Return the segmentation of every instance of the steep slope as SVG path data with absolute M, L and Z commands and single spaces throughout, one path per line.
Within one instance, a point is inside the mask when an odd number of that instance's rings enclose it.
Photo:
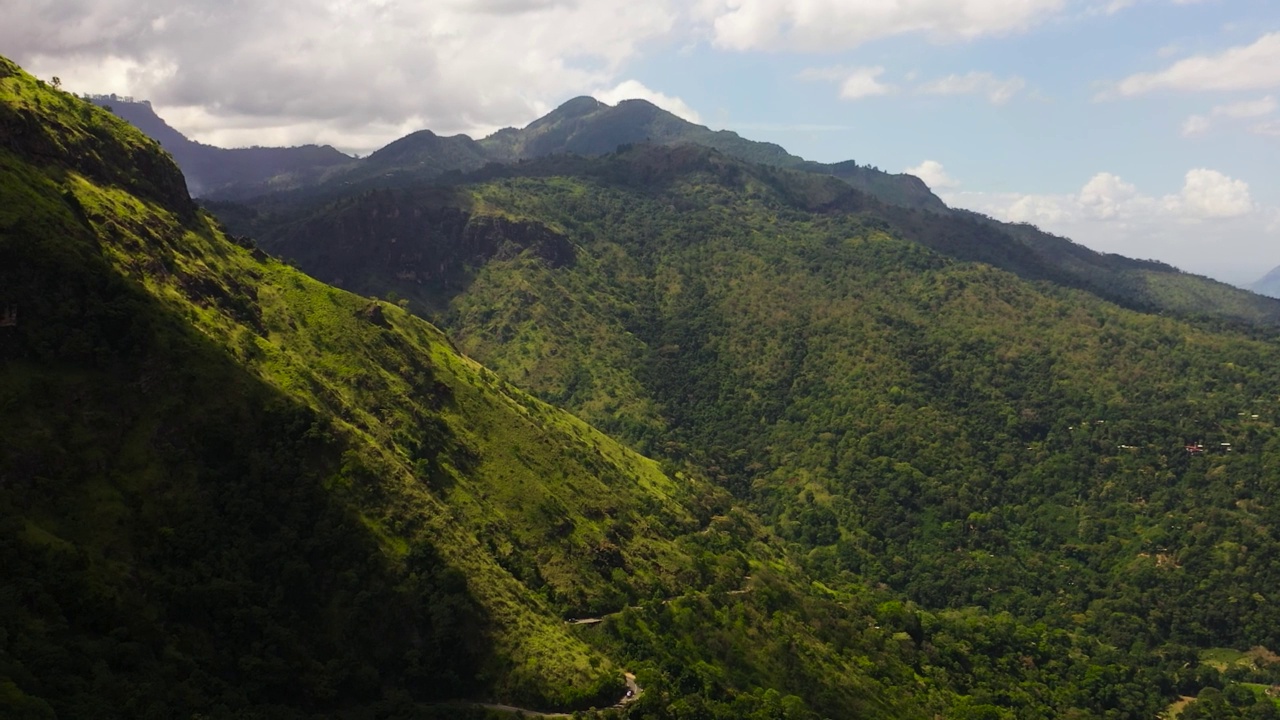
M 1171 312 L 1184 316 L 1228 317 L 1252 323 L 1273 324 L 1277 316 L 1275 304 L 1226 284 L 1182 273 L 1167 265 L 1100 253 L 1026 225 L 1004 223 L 969 211 L 947 208 L 918 177 L 887 173 L 849 161 L 826 165 L 804 160 L 773 144 L 750 141 L 728 131 L 715 131 L 686 121 L 643 100 L 628 100 L 613 107 L 585 96 L 568 102 L 522 129 L 508 128 L 478 142 L 466 136 L 440 137 L 426 129 L 400 139 L 362 160 L 335 159 L 331 148 L 256 148 L 227 151 L 191 143 L 154 116 L 147 104 L 124 104 L 123 112 L 153 136 L 169 143 L 182 167 L 197 171 L 198 193 L 210 198 L 220 213 L 242 213 L 226 201 L 246 201 L 256 206 L 307 206 L 381 188 L 405 187 L 433 180 L 457 181 L 459 174 L 475 171 L 493 163 L 512 164 L 535 158 L 566 154 L 598 156 L 633 144 L 694 145 L 716 149 L 736 159 L 836 178 L 884 205 L 883 215 L 896 225 L 917 228 L 912 237 L 936 248 L 941 244 L 957 247 L 947 236 L 967 236 L 960 258 L 985 261 L 1028 278 L 1049 279 L 1069 287 L 1082 288 L 1133 308 Z M 1025 247 L 1010 248 L 1010 238 Z
M 1168 313 L 1176 316 L 1265 327 L 1280 325 L 1280 302 L 1155 262 L 1101 254 L 1027 225 L 1009 225 L 966 210 L 939 214 L 887 203 L 853 189 L 835 178 L 744 163 L 712 150 L 687 146 L 639 146 L 603 157 L 551 156 L 515 165 L 491 165 L 470 174 L 436 179 L 436 187 L 406 181 L 387 187 L 351 191 L 328 200 L 282 202 L 269 196 L 243 205 L 214 202 L 209 206 L 240 231 L 257 235 L 319 277 L 365 293 L 381 295 L 391 290 L 408 297 L 454 291 L 457 279 L 465 276 L 465 261 L 438 266 L 440 252 L 456 255 L 458 246 L 442 236 L 457 237 L 471 217 L 504 216 L 502 208 L 492 213 L 465 191 L 455 190 L 501 179 L 571 177 L 612 188 L 615 192 L 645 199 L 664 195 L 701 172 L 726 192 L 726 200 L 762 201 L 783 214 L 825 222 L 855 217 L 873 220 L 888 232 L 958 260 L 985 263 L 1032 281 L 1047 281 L 1063 288 L 1081 289 L 1131 309 Z M 654 206 L 655 222 L 680 227 L 690 205 L 675 195 L 670 202 Z M 711 220 L 695 220 L 693 225 L 703 227 Z M 435 302 L 424 298 L 424 309 Z
M 116 118 L 47 87 L 0 59 L 0 485 L 0 715 L 7 717 L 478 717 L 490 714 L 480 702 L 504 701 L 536 710 L 608 705 L 622 696 L 622 669 L 633 670 L 644 692 L 612 716 L 766 720 L 829 717 L 1150 717 L 1175 696 L 1222 685 L 1186 648 L 1132 645 L 1125 618 L 1109 636 L 1094 627 L 1104 611 L 1034 623 L 972 607 L 926 609 L 890 590 L 871 564 L 865 580 L 847 569 L 864 548 L 828 547 L 833 533 L 855 532 L 828 477 L 816 472 L 758 481 L 762 495 L 781 493 L 770 512 L 815 574 L 809 576 L 752 511 L 689 470 L 724 447 L 680 445 L 695 434 L 669 406 L 635 407 L 640 423 L 658 413 L 674 420 L 664 471 L 569 415 L 542 404 L 458 353 L 438 330 L 393 306 L 326 287 L 225 233 L 192 205 L 173 162 Z M 580 399 L 608 406 L 642 391 L 666 403 L 685 378 L 693 411 L 707 410 L 707 382 L 752 403 L 757 386 L 735 386 L 713 365 L 692 376 L 670 362 L 725 351 L 716 316 L 675 318 L 696 278 L 682 276 L 671 250 L 698 252 L 699 237 L 636 222 L 683 194 L 691 221 L 709 198 L 726 220 L 742 209 L 712 182 L 626 207 L 569 178 L 501 178 L 466 190 L 472 209 L 491 218 L 457 235 L 472 246 L 440 257 L 447 273 L 475 272 L 467 293 L 498 292 L 492 319 L 538 353 L 585 343 L 617 348 L 612 322 L 633 324 L 641 356 L 609 360 L 618 378 L 634 373 L 635 387 L 584 385 Z M 572 344 L 557 321 L 579 297 L 580 281 L 618 283 L 626 304 L 592 306 Z M 938 256 L 873 232 L 864 257 L 946 267 Z M 635 239 L 650 247 L 648 262 L 664 268 L 658 284 L 616 272 Z M 705 337 L 649 355 L 651 320 Z M 589 379 L 605 365 L 591 348 L 572 348 Z M 751 248 L 725 235 L 715 263 Z M 569 217 L 595 207 L 599 237 Z M 767 329 L 787 315 L 781 304 L 754 321 Z M 724 291 L 701 265 L 704 300 Z M 708 438 L 729 437 L 709 413 Z M 875 552 L 866 557 L 896 567 L 900 557 Z M 820 436 L 803 451 L 823 452 L 832 439 Z M 766 370 L 778 364 L 771 351 L 758 354 Z M 815 467 L 806 454 L 786 468 Z M 801 232 L 795 247 L 815 248 Z
M 675 717 L 694 707 L 704 717 L 930 717 L 968 699 L 977 677 L 920 686 L 889 628 L 879 628 L 880 591 L 834 592 L 811 584 L 757 519 L 696 475 L 665 471 L 571 416 L 533 399 L 457 352 L 438 330 L 397 307 L 326 287 L 225 232 L 191 203 L 173 161 L 116 117 L 54 91 L 0 59 L 0 519 L 0 713 L 5 717 L 454 717 L 485 714 L 481 700 L 541 710 L 611 705 L 624 693 L 622 668 L 636 672 L 645 690 L 625 711 L 635 717 Z M 603 622 L 578 626 L 563 621 L 586 614 Z M 1073 657 L 1086 664 L 1098 655 L 1083 647 Z
M 14 309 L 18 324 L 4 329 L 6 580 L 5 645 L 7 692 L 73 717 L 113 698 L 149 703 L 153 715 L 216 704 L 313 712 L 390 700 L 384 682 L 409 700 L 488 692 L 545 706 L 569 706 L 619 696 L 622 678 L 546 612 L 552 607 L 591 602 L 609 582 L 591 567 L 589 551 L 617 521 L 638 529 L 638 540 L 618 539 L 616 555 L 635 559 L 637 589 L 672 592 L 684 559 L 662 539 L 694 522 L 670 497 L 675 487 L 652 464 L 626 453 L 573 419 L 504 389 L 478 367 L 454 354 L 437 331 L 398 312 L 328 288 L 226 241 L 209 219 L 196 214 L 170 161 L 113 117 L 50 92 L 6 64 L 0 93 L 3 152 L 3 305 Z M 502 568 L 486 544 L 520 549 L 533 541 L 542 551 L 528 567 Z M 520 511 L 525 503 L 543 504 L 545 516 Z M 541 479 L 548 465 L 561 474 L 555 485 Z M 154 182 L 139 182 L 143 159 Z
M 91 99 L 97 105 L 106 107 L 156 141 L 171 154 L 187 178 L 192 194 L 197 196 L 216 195 L 244 197 L 319 181 L 326 173 L 351 164 L 353 159 L 331 147 L 312 145 L 282 148 L 262 147 L 227 149 L 199 143 L 191 140 L 170 126 L 154 112 L 149 102 L 132 100 L 111 96 L 96 96 Z
M 947 218 L 879 204 L 849 190 L 689 148 L 637 148 L 600 160 L 562 158 L 480 173 L 455 186 L 372 193 L 328 206 L 325 213 L 281 228 L 270 242 L 323 277 L 370 257 L 379 258 L 343 281 L 394 290 L 442 322 L 463 349 L 507 378 L 670 461 L 700 467 L 750 505 L 803 552 L 812 575 L 833 586 L 854 576 L 892 588 L 937 617 L 979 606 L 1134 652 L 1119 664 L 1195 655 L 1194 648 L 1280 646 L 1272 589 L 1280 580 L 1280 541 L 1271 530 L 1280 518 L 1280 438 L 1275 390 L 1280 384 L 1274 330 L 1201 318 L 1180 319 L 1126 309 L 1071 285 L 1025 241 L 994 235 L 982 218 Z M 572 260 L 548 263 L 518 252 L 474 252 L 476 227 L 500 224 L 511 248 L 573 247 Z M 1123 260 L 1141 273 L 1189 279 L 1147 263 Z M 1110 697 L 1135 718 L 1143 700 Z M 951 642 L 936 628 L 920 632 L 932 642 Z M 422 273 L 389 279 L 382 268 Z

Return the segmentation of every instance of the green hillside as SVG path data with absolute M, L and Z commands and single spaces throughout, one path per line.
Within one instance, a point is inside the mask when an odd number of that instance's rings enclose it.
M 506 128 L 476 142 L 463 134 L 445 138 L 425 129 L 400 138 L 364 159 L 338 163 L 315 156 L 316 148 L 257 149 L 226 151 L 201 146 L 198 159 L 187 152 L 194 145 L 167 126 L 143 104 L 126 105 L 124 114 L 165 144 L 188 173 L 208 185 L 215 176 L 218 190 L 204 193 L 220 214 L 244 212 L 226 201 L 247 202 L 256 210 L 293 217 L 310 215 L 317 204 L 345 199 L 373 190 L 412 187 L 427 182 L 463 183 L 462 175 L 529 174 L 560 172 L 598 174 L 602 170 L 564 156 L 597 157 L 637 145 L 670 148 L 673 154 L 685 153 L 679 146 L 707 147 L 741 163 L 740 172 L 773 175 L 769 180 L 790 201 L 808 211 L 871 210 L 904 236 L 959 259 L 986 262 L 1029 279 L 1046 279 L 1070 287 L 1084 289 L 1130 308 L 1192 317 L 1225 318 L 1266 325 L 1280 324 L 1280 303 L 1207 278 L 1185 274 L 1166 264 L 1099 253 L 1026 224 L 1008 224 L 968 210 L 948 208 L 918 177 L 888 173 L 850 160 L 829 165 L 805 160 L 774 144 L 749 140 L 729 131 L 716 131 L 687 121 L 644 100 L 627 100 L 611 106 L 585 96 L 568 101 L 522 129 Z M 313 161 L 314 168 L 284 168 Z M 253 157 L 259 168 L 240 166 Z M 756 164 L 790 173 L 751 167 Z
M 529 712 L 623 705 L 597 714 L 634 718 L 1148 718 L 1184 695 L 1235 697 L 1268 678 L 1270 652 L 1254 652 L 1255 664 L 1218 670 L 1221 647 L 1276 643 L 1271 593 L 1275 376 L 1270 341 L 1120 309 L 1087 294 L 956 259 L 900 236 L 880 215 L 837 206 L 815 212 L 830 184 L 795 185 L 690 148 L 587 162 L 594 173 L 496 171 L 469 184 L 364 195 L 327 207 L 329 225 L 295 217 L 276 239 L 323 253 L 347 283 L 373 283 L 387 267 L 406 302 L 384 302 L 324 285 L 266 254 L 193 205 L 171 160 L 121 121 L 0 62 L 0 716 L 19 718 L 378 718 L 511 716 L 481 703 L 505 703 Z M 516 386 L 565 404 L 662 461 L 649 460 Z M 1233 442 L 1232 452 L 1185 453 L 1185 442 Z M 450 338 L 400 305 L 447 322 Z
M 543 405 L 456 352 L 441 332 L 394 306 L 326 287 L 223 232 L 215 220 L 193 208 L 174 165 L 154 145 L 110 114 L 48 88 L 4 60 L 0 74 L 0 311 L 15 322 L 0 327 L 0 450 L 0 715 L 8 717 L 402 717 L 467 712 L 465 703 L 431 708 L 434 701 L 497 700 L 542 710 L 612 705 L 624 691 L 620 650 L 594 647 L 564 619 L 709 591 L 746 607 L 751 595 L 726 596 L 760 562 L 787 588 L 804 586 L 751 516 L 729 511 L 727 495 L 693 476 L 674 477 L 562 411 Z M 896 657 L 869 664 L 867 651 L 845 657 L 816 630 L 794 638 L 812 649 L 812 659 L 791 671 L 872 717 L 918 716 L 910 699 L 891 698 L 869 667 L 904 670 Z M 742 671 L 686 693 L 751 698 L 786 680 Z
M 915 644 L 925 664 L 942 661 L 921 648 L 956 636 L 930 623 L 959 622 L 973 608 L 1007 614 L 1019 633 L 1038 626 L 1121 652 L 1116 665 L 1132 672 L 1150 662 L 1183 662 L 1158 691 L 1222 681 L 1194 674 L 1195 648 L 1280 646 L 1274 588 L 1280 583 L 1277 517 L 1279 378 L 1273 331 L 1249 320 L 1270 301 L 1247 295 L 1237 310 L 1199 291 L 1203 280 L 1129 260 L 1140 294 L 1121 294 L 1128 308 L 1064 281 L 1044 255 L 1016 237 L 1002 246 L 975 243 L 984 221 L 898 214 L 871 201 L 704 151 L 637 148 L 597 161 L 563 159 L 482 174 L 449 186 L 377 191 L 324 206 L 312 217 L 274 226 L 258 217 L 264 241 L 320 276 L 369 292 L 392 292 L 439 321 L 464 351 L 516 383 L 675 466 L 698 468 L 758 514 L 802 556 L 806 570 L 831 588 L 879 587 L 915 604 Z M 1040 701 L 1005 693 L 994 703 L 1019 717 L 1057 716 L 1080 699 L 1036 710 Z M 1141 716 L 1141 692 L 1112 708 Z

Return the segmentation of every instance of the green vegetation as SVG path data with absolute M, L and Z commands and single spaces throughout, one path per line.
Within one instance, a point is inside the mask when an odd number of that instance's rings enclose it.
M 1107 295 L 1079 278 L 1098 259 L 1081 252 L 1066 273 L 1049 260 L 1073 248 L 994 234 L 982 218 L 947 218 L 883 206 L 823 179 L 749 166 L 704 149 L 643 147 L 595 160 L 560 158 L 482 172 L 448 185 L 374 191 L 303 211 L 263 203 L 245 227 L 314 273 L 366 293 L 394 292 L 447 329 L 463 351 L 510 380 L 685 472 L 704 473 L 784 540 L 807 574 L 887 628 L 886 602 L 911 608 L 897 623 L 896 656 L 913 674 L 876 676 L 888 687 L 915 687 L 927 706 L 975 717 L 1147 717 L 1215 682 L 1194 649 L 1227 645 L 1280 647 L 1274 591 L 1280 580 L 1280 546 L 1276 541 L 1277 363 L 1271 324 L 1273 304 L 1144 262 L 1114 260 L 1101 267 L 1121 279 Z M 716 695 L 707 680 L 779 688 L 824 714 L 876 706 L 830 699 L 808 683 L 848 631 L 806 635 L 834 612 L 812 586 L 763 616 L 707 600 L 625 613 L 602 628 L 629 667 L 652 661 L 679 691 L 702 687 L 703 712 L 732 717 L 741 694 Z M 757 634 L 790 638 L 797 644 L 754 656 L 735 640 Z M 788 655 L 807 659 L 796 669 L 771 665 Z M 856 640 L 857 652 L 872 656 L 870 640 Z
M 5 125 L 0 165 L 0 306 L 17 308 L 19 323 L 0 334 L 0 405 L 5 433 L 0 469 L 0 702 L 6 717 L 401 716 L 423 701 L 492 697 L 543 709 L 612 704 L 623 690 L 619 666 L 574 635 L 561 616 L 621 607 L 642 597 L 673 596 L 716 580 L 718 556 L 699 550 L 699 531 L 725 496 L 698 480 L 676 481 L 580 421 L 532 399 L 456 352 L 438 331 L 397 308 L 324 286 L 244 243 L 232 244 L 210 217 L 162 201 L 183 191 L 171 161 L 113 116 L 48 89 L 6 62 L 0 69 Z M 107 157 L 140 157 L 178 186 L 134 178 L 139 166 L 100 164 L 84 147 Z M 20 141 L 34 128 L 54 128 L 35 150 Z
M 637 147 L 600 159 L 552 158 L 425 187 L 406 185 L 337 198 L 319 208 L 268 201 L 224 216 L 351 292 L 324 285 L 266 254 L 191 204 L 173 162 L 127 125 L 0 62 L 0 310 L 17 318 L 0 336 L 0 715 L 7 717 L 486 717 L 491 701 L 537 710 L 583 710 L 616 704 L 630 670 L 645 690 L 636 702 L 604 714 L 658 720 L 752 718 L 1149 718 L 1189 695 L 1182 717 L 1266 717 L 1280 623 L 1270 597 L 1280 580 L 1276 540 L 1277 366 L 1269 329 L 1246 324 L 1264 305 L 1160 317 L 1110 303 L 1055 269 L 1043 246 L 996 233 L 981 219 L 949 218 L 876 202 L 831 179 L 749 165 L 705 149 Z M 1160 290 L 1183 303 L 1200 284 Z

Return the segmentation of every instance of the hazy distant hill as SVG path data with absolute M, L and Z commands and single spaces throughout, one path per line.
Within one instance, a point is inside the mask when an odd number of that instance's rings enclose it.
M 1260 294 L 1275 298 L 1280 298 L 1280 265 L 1270 271 L 1251 286 L 1253 291 Z
M 351 164 L 354 159 L 329 146 L 310 145 L 295 147 L 259 147 L 228 149 L 208 145 L 191 140 L 170 126 L 154 112 L 148 101 L 135 101 L 113 96 L 96 96 L 90 99 L 97 105 L 109 107 L 116 114 L 161 144 L 174 158 L 186 177 L 191 193 L 199 197 L 217 194 L 240 196 L 265 192 L 283 186 L 290 186 L 316 179 L 326 170 Z

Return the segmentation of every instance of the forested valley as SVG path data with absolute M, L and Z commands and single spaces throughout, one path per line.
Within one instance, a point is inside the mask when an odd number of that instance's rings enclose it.
M 1277 515 L 1278 304 L 1156 265 L 1092 257 L 1048 236 L 882 198 L 827 174 L 760 164 L 699 145 L 632 144 L 591 158 L 559 155 L 319 194 L 293 191 L 236 202 L 193 203 L 176 164 L 155 144 L 108 112 L 48 86 L 0 61 L 0 310 L 15 320 L 0 328 L 0 713 L 6 717 L 507 717 L 505 709 L 638 718 L 1152 718 L 1266 718 L 1280 715 L 1268 689 L 1280 684 Z M 1093 266 L 1108 282 L 1081 280 Z

